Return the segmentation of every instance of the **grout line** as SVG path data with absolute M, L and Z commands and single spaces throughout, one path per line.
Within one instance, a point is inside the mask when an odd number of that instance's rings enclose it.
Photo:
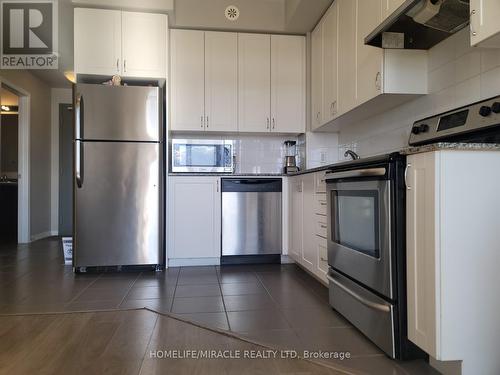
M 118 305 L 118 309 L 119 308 L 129 294 L 131 290 L 136 283 L 139 278 L 142 274 L 144 272 L 140 272 L 136 277 L 126 292 Z
M 77 298 L 79 297 L 88 289 L 101 278 L 103 274 L 99 274 L 99 276 L 88 285 L 86 286 L 88 287 L 83 288 L 82 291 L 76 294 L 75 297 L 65 304 L 67 304 L 68 305 L 76 301 Z
M 221 280 L 221 276 L 217 270 L 216 268 L 216 274 L 218 282 L 219 289 L 221 294 L 221 298 L 223 303 L 224 312 L 225 314 L 228 327 L 228 330 L 231 331 L 231 328 L 228 316 L 228 313 L 226 308 L 224 295 L 222 291 Z M 219 270 L 220 272 L 220 267 Z
M 149 338 L 148 343 L 145 347 L 144 353 L 142 358 L 138 373 L 139 375 L 142 371 L 143 367 L 146 356 L 147 351 L 151 344 L 152 338 L 154 334 L 156 328 L 161 315 L 157 314 L 156 317 L 155 323 L 151 331 L 151 333 Z
M 177 271 L 176 280 L 175 278 L 174 292 L 172 295 L 172 299 L 169 310 L 172 314 L 173 305 L 174 305 L 175 296 L 177 288 L 179 278 L 181 269 L 183 267 L 179 267 Z

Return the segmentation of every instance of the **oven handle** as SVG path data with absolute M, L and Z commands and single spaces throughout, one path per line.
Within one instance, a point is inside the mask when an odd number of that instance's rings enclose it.
M 380 168 L 374 168 L 360 169 L 348 171 L 336 172 L 329 172 L 331 171 L 325 173 L 327 180 L 332 179 L 350 178 L 357 177 L 370 177 L 385 176 L 386 172 L 385 166 Z
M 370 301 L 351 290 L 341 283 L 333 278 L 328 274 L 326 276 L 329 281 L 330 281 L 340 288 L 345 292 L 351 296 L 364 305 L 370 308 L 384 312 L 390 312 L 390 306 L 388 306 Z

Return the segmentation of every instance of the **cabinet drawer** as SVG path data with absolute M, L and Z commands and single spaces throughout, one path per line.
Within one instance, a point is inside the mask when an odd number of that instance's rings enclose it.
M 326 240 L 320 237 L 317 237 L 318 260 L 318 269 L 323 272 L 326 273 L 328 272 L 327 247 Z
M 325 218 L 321 216 L 318 216 L 318 220 L 316 222 L 316 235 L 321 237 L 324 239 L 328 238 L 327 237 L 327 226 Z
M 316 172 L 315 175 L 315 192 L 318 193 L 326 193 L 326 182 L 325 177 L 326 171 L 322 171 L 320 172 Z
M 316 194 L 315 198 L 314 203 L 315 204 L 314 211 L 316 214 L 326 216 L 327 212 L 327 207 L 326 194 Z

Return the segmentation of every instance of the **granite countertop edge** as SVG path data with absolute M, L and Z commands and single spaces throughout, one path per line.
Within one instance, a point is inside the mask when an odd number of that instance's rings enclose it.
M 455 151 L 500 151 L 500 144 L 494 143 L 471 143 L 449 142 L 440 142 L 431 144 L 418 146 L 411 146 L 403 149 L 399 152 L 404 155 L 410 155 L 420 153 L 438 151 L 446 150 Z

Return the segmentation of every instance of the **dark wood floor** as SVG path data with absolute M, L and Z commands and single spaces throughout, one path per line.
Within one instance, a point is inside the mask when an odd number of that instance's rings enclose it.
M 165 314 L 172 314 L 182 319 L 206 326 L 229 331 L 258 343 L 275 348 L 316 351 L 331 351 L 348 352 L 354 358 L 348 361 L 330 360 L 324 362 L 358 373 L 405 374 L 434 374 L 433 370 L 423 361 L 407 362 L 392 361 L 347 321 L 329 307 L 326 288 L 295 265 L 275 265 L 171 268 L 163 272 L 155 273 L 142 272 L 111 274 L 74 274 L 71 267 L 63 264 L 62 252 L 59 238 L 51 238 L 20 246 L 14 245 L 0 246 L 0 315 L 18 314 L 115 310 L 146 308 Z M 65 331 L 67 315 L 50 315 L 54 320 L 54 329 Z M 145 333 L 151 327 L 144 325 Z

